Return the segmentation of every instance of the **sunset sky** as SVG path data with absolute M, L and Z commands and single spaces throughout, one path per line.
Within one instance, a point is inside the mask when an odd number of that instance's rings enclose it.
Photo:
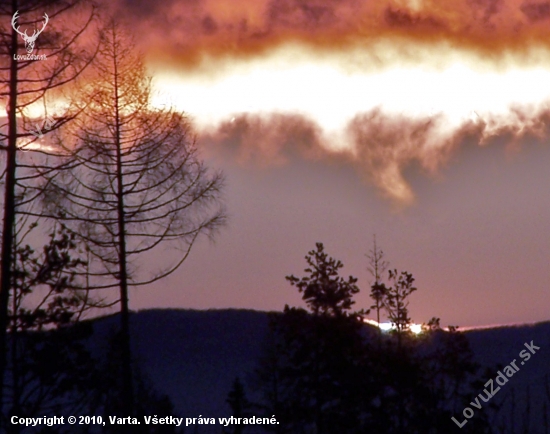
M 437 315 L 444 324 L 475 325 L 548 320 L 550 309 L 550 193 L 550 148 L 547 143 L 550 118 L 550 1 L 486 0 L 233 0 L 138 1 L 120 0 L 113 6 L 117 15 L 131 24 L 153 80 L 155 106 L 170 104 L 188 113 L 195 123 L 200 149 L 209 166 L 223 170 L 226 176 L 225 198 L 230 220 L 213 245 L 204 239 L 177 273 L 155 286 L 134 290 L 130 301 L 133 309 L 152 307 L 212 308 L 232 307 L 274 310 L 299 303 L 300 297 L 284 278 L 287 274 L 303 275 L 306 252 L 322 241 L 328 253 L 344 262 L 343 275 L 357 275 L 362 292 L 357 298 L 357 308 L 369 307 L 369 277 L 365 255 L 371 248 L 374 233 L 392 268 L 413 272 L 418 289 L 410 304 L 412 320 L 419 323 Z

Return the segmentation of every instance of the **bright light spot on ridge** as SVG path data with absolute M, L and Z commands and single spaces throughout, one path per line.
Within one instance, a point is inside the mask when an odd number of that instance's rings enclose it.
M 422 325 L 420 324 L 412 324 L 410 327 L 411 332 L 415 334 L 420 334 L 422 331 Z
M 382 331 L 387 332 L 391 330 L 395 330 L 396 328 L 394 324 L 390 322 L 384 322 L 379 324 L 374 320 L 369 319 L 365 319 L 365 322 L 372 325 L 376 327 L 378 326 Z M 412 323 L 409 328 L 411 332 L 415 334 L 419 334 L 423 332 L 422 324 L 418 324 Z
M 380 323 L 379 326 L 380 329 L 384 331 L 389 331 L 396 328 L 390 323 Z

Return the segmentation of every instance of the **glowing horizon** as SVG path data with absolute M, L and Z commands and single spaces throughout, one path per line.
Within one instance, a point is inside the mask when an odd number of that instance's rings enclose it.
M 437 61 L 425 62 L 425 55 L 420 54 L 418 61 L 397 62 L 387 53 L 382 65 L 354 65 L 353 60 L 362 53 L 356 50 L 338 54 L 310 54 L 296 46 L 273 51 L 270 55 L 245 62 L 235 62 L 231 67 L 219 60 L 219 72 L 205 76 L 203 69 L 183 73 L 156 70 L 153 80 L 155 95 L 151 103 L 156 107 L 170 105 L 191 115 L 202 129 L 211 128 L 240 114 L 255 114 L 263 117 L 275 113 L 297 114 L 312 120 L 327 134 L 341 133 L 355 116 L 378 109 L 387 117 L 398 116 L 420 119 L 436 119 L 442 135 L 450 135 L 465 124 L 482 122 L 487 124 L 485 134 L 490 135 L 499 128 L 512 125 L 519 130 L 529 127 L 530 122 L 550 106 L 550 89 L 541 89 L 540 83 L 550 81 L 550 70 L 544 62 L 521 67 L 511 59 L 506 67 L 489 62 L 476 65 L 468 54 L 455 51 L 444 53 Z M 517 116 L 517 110 L 523 111 L 526 117 L 521 121 Z M 352 146 L 347 143 L 336 147 L 351 150 Z

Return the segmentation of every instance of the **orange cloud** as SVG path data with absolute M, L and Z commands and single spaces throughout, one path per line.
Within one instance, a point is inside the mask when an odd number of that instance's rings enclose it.
M 360 47 L 368 49 L 371 44 L 387 39 L 397 46 L 403 42 L 428 45 L 446 43 L 455 49 L 468 50 L 497 59 L 510 53 L 525 54 L 532 48 L 550 48 L 550 1 L 516 0 L 400 0 L 373 1 L 347 0 L 238 0 L 230 2 L 223 0 L 200 0 L 184 2 L 169 1 L 163 2 L 144 1 L 131 3 L 120 0 L 118 14 L 126 16 L 137 30 L 142 45 L 154 59 L 190 67 L 196 66 L 206 58 L 259 56 L 283 44 L 300 43 L 316 50 L 343 50 Z
M 201 143 L 217 144 L 218 151 L 229 153 L 241 161 L 280 165 L 292 158 L 342 158 L 393 199 L 405 203 L 413 202 L 414 194 L 404 174 L 407 167 L 414 163 L 428 173 L 435 173 L 466 138 L 481 145 L 502 137 L 514 140 L 527 136 L 547 137 L 548 113 L 544 85 L 547 81 L 547 67 L 540 69 L 541 63 L 550 64 L 550 1 L 516 0 L 385 0 L 378 1 L 338 0 L 203 0 L 153 2 L 149 0 L 134 2 L 119 0 L 118 8 L 134 26 L 141 46 L 155 64 L 175 67 L 160 82 L 170 83 L 165 92 L 181 101 L 180 107 L 214 122 L 202 124 Z M 277 49 L 298 42 L 301 48 L 284 52 L 294 65 L 304 62 L 317 67 L 313 70 L 305 68 L 268 74 L 280 67 Z M 233 66 L 247 63 L 251 70 L 222 72 L 222 80 L 208 80 L 204 72 L 220 72 L 217 63 L 224 60 Z M 323 69 L 331 60 L 359 64 L 352 73 Z M 353 56 L 369 52 L 386 70 L 367 67 Z M 414 64 L 434 63 L 436 68 L 420 70 L 400 66 L 412 58 Z M 339 136 L 334 140 L 327 125 L 340 115 L 343 125 L 337 126 Z M 503 74 L 495 73 L 494 67 L 512 59 L 512 67 Z M 444 56 L 453 61 L 450 68 L 438 68 Z M 526 61 L 532 57 L 537 68 L 527 68 Z M 426 104 L 435 108 L 429 115 Z M 354 55 L 338 57 L 341 52 Z

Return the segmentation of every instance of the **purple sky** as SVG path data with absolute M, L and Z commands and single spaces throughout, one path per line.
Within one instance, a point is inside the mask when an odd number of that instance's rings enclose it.
M 392 268 L 413 273 L 418 290 L 411 298 L 410 313 L 416 323 L 440 316 L 443 324 L 476 325 L 549 320 L 550 196 L 550 148 L 547 144 L 550 120 L 550 9 L 547 2 L 524 0 L 433 1 L 429 0 L 248 0 L 138 1 L 120 0 L 108 3 L 119 19 L 124 19 L 135 33 L 137 46 L 152 77 L 154 107 L 168 104 L 191 115 L 202 154 L 210 168 L 223 170 L 226 176 L 225 199 L 230 219 L 212 244 L 201 238 L 182 268 L 161 283 L 131 291 L 131 309 L 157 307 L 282 309 L 285 304 L 300 304 L 300 294 L 284 280 L 287 274 L 302 276 L 307 252 L 323 241 L 328 254 L 344 262 L 343 274 L 357 276 L 362 291 L 357 297 L 357 309 L 370 306 L 367 258 L 375 234 Z M 161 265 L 170 252 L 156 259 Z
M 418 289 L 410 301 L 412 321 L 421 322 L 438 315 L 444 324 L 473 325 L 549 320 L 550 196 L 550 148 L 547 144 L 550 100 L 550 41 L 547 7 L 519 0 L 430 2 L 419 0 L 374 2 L 315 0 L 239 0 L 230 4 L 223 0 L 157 3 L 145 0 L 131 4 L 120 0 L 118 8 L 138 31 L 138 42 L 147 59 L 160 102 L 169 102 L 194 117 L 203 155 L 210 166 L 224 170 L 227 182 L 225 195 L 230 221 L 212 244 L 202 239 L 179 271 L 161 283 L 132 291 L 131 307 L 240 308 L 275 310 L 300 303 L 299 293 L 284 280 L 287 274 L 303 275 L 306 253 L 322 241 L 328 254 L 344 262 L 343 274 L 357 276 L 362 291 L 357 297 L 358 309 L 370 305 L 366 254 L 371 248 L 374 233 L 392 268 L 413 272 Z
M 357 297 L 357 307 L 367 307 L 370 277 L 367 271 L 365 254 L 371 247 L 374 233 L 392 267 L 414 273 L 418 290 L 411 299 L 410 311 L 414 322 L 426 321 L 432 316 L 439 316 L 444 324 L 472 325 L 547 320 L 550 306 L 548 294 L 550 236 L 547 227 L 550 216 L 550 197 L 545 186 L 550 184 L 550 148 L 532 140 L 523 144 L 520 152 L 507 152 L 498 142 L 484 148 L 467 143 L 436 176 L 427 176 L 414 167 L 406 169 L 406 176 L 416 194 L 415 204 L 402 208 L 394 206 L 372 185 L 365 182 L 348 164 L 293 159 L 285 165 L 270 167 L 239 163 L 230 154 L 210 155 L 207 162 L 224 170 L 227 178 L 226 197 L 231 222 L 219 235 L 215 244 L 201 241 L 183 267 L 173 276 L 155 287 L 138 289 L 133 293 L 131 306 L 135 309 L 157 306 L 167 307 L 210 308 L 237 307 L 279 311 L 285 304 L 296 305 L 301 301 L 297 291 L 283 279 L 288 274 L 302 275 L 306 264 L 303 256 L 319 241 L 324 243 L 328 253 L 344 262 L 343 274 L 358 276 L 361 292 Z

